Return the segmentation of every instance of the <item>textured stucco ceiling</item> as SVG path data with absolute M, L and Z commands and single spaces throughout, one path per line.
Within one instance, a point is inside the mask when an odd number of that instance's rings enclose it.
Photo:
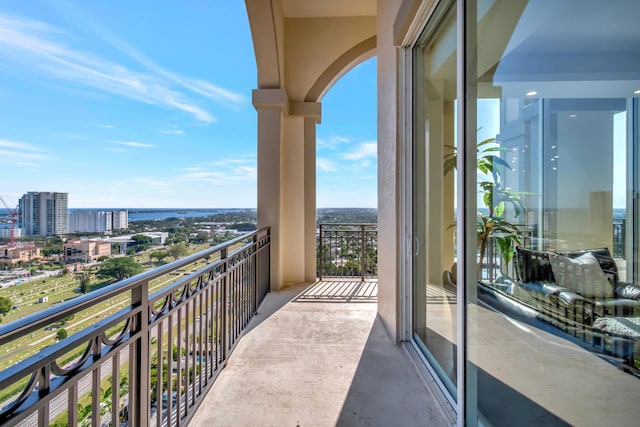
M 324 17 L 371 16 L 376 16 L 376 0 L 280 0 L 281 7 L 284 17 L 289 18 Z

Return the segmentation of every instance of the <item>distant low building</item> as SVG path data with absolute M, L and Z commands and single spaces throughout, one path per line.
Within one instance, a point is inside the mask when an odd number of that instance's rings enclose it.
M 14 246 L 5 245 L 0 247 L 0 262 L 4 262 L 17 263 L 22 261 L 26 262 L 41 259 L 40 248 L 33 244 L 24 244 L 26 245 Z
M 124 236 L 112 237 L 105 240 L 111 243 L 118 244 L 120 247 L 120 253 L 126 253 L 128 244 L 134 243 L 133 235 L 122 235 Z M 169 232 L 144 232 L 142 233 L 136 233 L 140 235 L 146 236 L 152 239 L 152 245 L 164 245 L 169 235 Z
M 0 238 L 10 238 L 11 236 L 11 229 L 9 228 L 0 228 Z M 25 234 L 25 232 L 24 228 L 20 228 L 16 227 L 14 230 L 14 237 L 17 238 L 23 237 Z
M 94 261 L 103 256 L 109 256 L 111 253 L 111 243 L 107 241 L 97 240 L 86 240 L 74 239 L 64 244 L 64 258 L 66 263 L 71 262 L 87 262 Z

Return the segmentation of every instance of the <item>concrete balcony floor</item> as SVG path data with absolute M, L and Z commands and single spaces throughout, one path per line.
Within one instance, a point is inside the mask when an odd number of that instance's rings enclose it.
M 392 342 L 376 313 L 377 282 L 373 281 L 361 282 L 319 282 L 313 285 L 301 286 L 268 295 L 190 425 L 195 426 L 423 426 L 449 426 L 453 423 L 446 415 L 439 396 L 423 379 L 404 348 Z

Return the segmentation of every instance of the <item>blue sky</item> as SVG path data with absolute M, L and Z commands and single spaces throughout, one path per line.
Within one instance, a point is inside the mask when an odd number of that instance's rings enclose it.
M 26 191 L 48 191 L 69 192 L 69 207 L 256 207 L 256 113 L 251 103 L 251 90 L 255 88 L 257 77 L 249 27 L 243 1 L 161 1 L 0 0 L 0 171 L 0 194 L 12 207 Z M 317 202 L 319 207 L 376 207 L 376 65 L 374 59 L 361 64 L 339 81 L 323 99 L 323 119 L 317 130 Z

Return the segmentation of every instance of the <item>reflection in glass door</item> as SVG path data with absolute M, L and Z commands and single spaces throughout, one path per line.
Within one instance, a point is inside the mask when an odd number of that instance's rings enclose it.
M 640 412 L 636 399 L 640 392 L 640 287 L 636 270 L 638 255 L 637 220 L 638 134 L 635 107 L 640 91 L 640 29 L 634 17 L 640 16 L 640 3 L 634 0 L 619 0 L 603 11 L 602 2 L 575 0 L 552 2 L 518 0 L 489 2 L 468 0 L 467 7 L 469 41 L 464 64 L 473 80 L 466 83 L 466 112 L 475 123 L 467 131 L 479 130 L 478 141 L 491 140 L 477 151 L 481 159 L 484 147 L 493 147 L 489 165 L 465 172 L 477 173 L 478 209 L 478 249 L 467 262 L 478 262 L 478 283 L 467 284 L 466 325 L 466 424 L 471 425 L 636 425 Z M 610 23 L 602 23 L 603 12 Z
M 455 397 L 456 371 L 456 278 L 454 229 L 455 225 L 455 188 L 453 164 L 455 159 L 455 142 L 454 131 L 456 100 L 456 35 L 455 4 L 442 2 L 414 50 L 414 123 L 412 152 L 413 164 L 413 207 L 412 218 L 414 242 L 413 273 L 413 338 L 451 395 Z

